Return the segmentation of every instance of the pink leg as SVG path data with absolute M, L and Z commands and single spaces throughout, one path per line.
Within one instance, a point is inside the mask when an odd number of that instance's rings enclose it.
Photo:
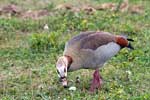
M 96 69 L 93 75 L 93 78 L 92 83 L 90 87 L 90 92 L 94 92 L 95 90 L 95 89 L 99 88 L 98 89 L 101 87 L 102 83 L 102 79 L 99 73 L 99 69 Z

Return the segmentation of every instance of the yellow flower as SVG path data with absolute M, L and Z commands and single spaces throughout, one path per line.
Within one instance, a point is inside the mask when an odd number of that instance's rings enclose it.
M 85 19 L 81 22 L 83 23 L 87 23 L 87 20 Z

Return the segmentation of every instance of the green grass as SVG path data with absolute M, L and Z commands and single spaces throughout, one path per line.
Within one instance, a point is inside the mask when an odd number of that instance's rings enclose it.
M 10 19 L 6 18 L 0 18 L 0 99 L 3 100 L 46 100 L 61 100 L 65 99 L 70 100 L 118 100 L 148 100 L 150 97 L 150 45 L 150 9 L 149 7 L 150 1 L 147 0 L 143 1 L 138 0 L 134 0 L 130 3 L 137 4 L 142 4 L 146 11 L 142 14 L 132 14 L 129 12 L 123 12 L 125 13 L 117 12 L 117 13 L 110 11 L 97 11 L 92 15 L 88 15 L 84 12 L 80 12 L 76 14 L 68 11 L 53 11 L 51 16 L 44 17 L 43 19 L 38 20 L 34 20 L 30 19 L 24 20 L 15 17 L 15 16 Z M 101 90 L 94 94 L 88 94 L 89 83 L 92 77 L 93 70 L 81 70 L 70 73 L 68 73 L 68 79 L 74 81 L 69 83 L 70 86 L 76 86 L 78 90 L 74 91 L 70 91 L 67 89 L 65 89 L 59 84 L 55 66 L 56 61 L 58 57 L 62 55 L 65 43 L 68 39 L 82 31 L 86 31 L 89 30 L 99 30 L 106 31 L 110 32 L 114 34 L 123 34 L 128 35 L 128 37 L 132 38 L 136 41 L 132 43 L 135 49 L 136 50 L 131 50 L 125 49 L 121 50 L 119 54 L 112 58 L 100 71 L 100 72 L 103 77 L 104 83 Z M 33 37 L 40 34 L 44 34 L 44 37 L 50 35 L 50 42 L 52 42 L 52 46 L 46 51 L 44 46 L 35 52 L 33 51 L 37 48 L 32 48 L 33 44 L 37 41 L 42 41 L 43 36 L 39 36 L 39 40 L 34 40 Z M 23 8 L 27 8 L 27 2 L 16 0 L 1 0 L 0 2 L 3 2 L 7 4 L 11 2 L 15 2 L 19 5 L 23 5 Z M 92 1 L 88 0 L 83 2 L 94 4 L 105 1 L 98 0 Z M 78 75 L 81 79 L 81 85 L 75 84 L 75 79 Z M 48 24 L 50 30 L 44 30 L 43 28 L 45 24 Z M 41 6 L 36 8 L 30 5 L 31 9 L 37 9 L 44 8 Z M 53 1 L 55 5 L 60 4 Z M 66 2 L 71 2 L 71 0 L 66 0 Z M 107 2 L 112 1 L 110 0 L 106 0 Z M 42 42 L 46 47 L 45 42 Z M 61 4 L 64 1 L 60 1 Z M 114 2 L 117 0 L 112 0 Z M 38 44 L 35 45 L 39 46 Z

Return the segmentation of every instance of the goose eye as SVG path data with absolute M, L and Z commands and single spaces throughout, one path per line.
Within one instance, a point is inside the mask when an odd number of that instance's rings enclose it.
M 64 72 L 66 72 L 66 68 L 64 68 Z

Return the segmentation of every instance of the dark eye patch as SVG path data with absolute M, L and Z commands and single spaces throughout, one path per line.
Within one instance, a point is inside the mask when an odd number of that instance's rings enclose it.
M 64 72 L 66 72 L 66 68 L 64 68 Z

